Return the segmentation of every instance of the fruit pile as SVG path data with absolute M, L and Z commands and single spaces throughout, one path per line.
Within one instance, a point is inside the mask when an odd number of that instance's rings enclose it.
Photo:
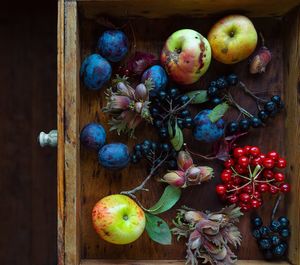
M 271 220 L 270 226 L 264 226 L 261 217 L 256 216 L 251 219 L 252 229 L 252 235 L 257 241 L 259 247 L 262 251 L 265 259 L 267 260 L 280 259 L 284 258 L 287 251 L 287 240 L 290 235 L 289 222 L 288 217 L 282 216 L 277 219 Z
M 242 148 L 238 147 L 234 149 L 230 159 L 224 162 L 225 169 L 221 172 L 221 179 L 223 183 L 216 186 L 216 192 L 220 198 L 231 204 L 238 204 L 244 212 L 253 208 L 255 209 L 260 207 L 263 203 L 262 194 L 268 192 L 273 195 L 277 194 L 279 192 L 285 193 L 290 191 L 290 185 L 284 182 L 285 180 L 285 175 L 277 169 L 284 169 L 287 163 L 285 159 L 279 156 L 277 152 L 273 151 L 263 154 L 257 146 L 246 146 Z

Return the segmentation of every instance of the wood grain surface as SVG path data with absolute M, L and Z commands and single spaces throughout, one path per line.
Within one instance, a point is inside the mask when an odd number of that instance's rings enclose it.
M 270 0 L 266 1 L 256 0 L 244 0 L 236 1 L 220 0 L 216 1 L 206 0 L 179 0 L 175 1 L 171 0 L 142 0 L 116 0 L 112 1 L 108 0 L 79 0 L 79 4 L 84 10 L 86 16 L 93 19 L 103 13 L 109 14 L 116 17 L 138 16 L 143 16 L 149 18 L 157 18 L 173 16 L 179 14 L 183 14 L 188 17 L 213 16 L 221 13 L 223 14 L 235 12 L 257 17 L 269 17 L 280 16 L 284 14 L 293 7 L 299 5 L 299 1 L 295 0 L 287 0 L 283 1 L 279 0 Z
M 1 140 L 0 157 L 0 192 L 1 196 L 0 215 L 0 258 L 1 264 L 10 265 L 51 265 L 56 264 L 56 169 L 56 149 L 47 147 L 41 148 L 36 140 L 40 131 L 48 131 L 56 128 L 56 2 L 44 1 L 42 6 L 29 1 L 19 2 L 3 1 L 1 5 L 0 16 L 0 32 L 1 36 L 0 49 L 0 82 L 1 86 L 0 107 L 0 119 L 1 125 L 0 136 Z
M 97 163 L 97 154 L 81 148 L 80 152 L 81 202 L 81 258 L 122 259 L 182 259 L 185 255 L 185 241 L 176 242 L 174 239 L 172 246 L 162 246 L 152 242 L 145 233 L 139 240 L 132 244 L 123 246 L 115 246 L 102 241 L 94 231 L 91 222 L 91 213 L 93 205 L 104 196 L 132 188 L 142 181 L 146 175 L 145 164 L 131 166 L 121 171 L 113 172 L 105 169 Z M 272 50 L 273 59 L 265 74 L 258 76 L 253 76 L 248 73 L 247 61 L 231 66 L 226 66 L 213 61 L 207 73 L 201 81 L 195 85 L 185 89 L 200 88 L 205 88 L 208 82 L 221 75 L 236 72 L 244 83 L 254 91 L 265 91 L 265 94 L 282 94 L 284 87 L 283 83 L 282 28 L 281 21 L 276 19 L 253 19 L 256 28 L 264 34 L 267 46 Z M 181 28 L 193 28 L 205 35 L 214 21 L 210 19 L 174 19 L 152 20 L 139 18 L 131 20 L 136 40 L 136 50 L 151 52 L 158 55 L 166 38 L 174 31 Z M 162 216 L 170 222 L 171 218 L 175 216 L 176 208 L 181 205 L 187 205 L 202 210 L 209 209 L 213 210 L 223 207 L 214 192 L 214 186 L 219 182 L 220 163 L 208 163 L 196 160 L 200 165 L 210 164 L 215 168 L 216 178 L 209 183 L 184 190 L 182 198 L 174 209 Z M 265 128 L 253 130 L 239 144 L 260 145 L 263 151 L 277 150 L 284 156 L 284 143 L 285 133 L 284 128 L 285 112 L 270 121 Z M 104 88 L 98 92 L 87 91 L 81 84 L 80 91 L 80 128 L 92 121 L 101 122 L 108 132 L 108 117 L 100 110 L 105 104 Z M 97 39 L 104 29 L 94 20 L 85 19 L 84 15 L 80 15 L 80 30 L 81 60 L 90 53 L 95 52 Z M 237 252 L 240 259 L 262 259 L 261 255 L 250 233 L 249 220 L 249 213 L 241 219 L 239 226 L 243 236 L 243 243 Z M 124 142 L 130 146 L 146 138 L 155 139 L 155 130 L 145 124 L 137 130 L 138 139 L 132 140 L 124 136 L 119 137 L 114 133 L 109 133 L 107 142 Z M 160 184 L 153 180 L 148 186 L 151 192 L 140 194 L 140 199 L 145 206 L 149 206 L 158 199 L 163 190 L 164 185 Z M 189 144 L 195 152 L 209 152 L 210 147 L 193 140 L 189 131 L 184 131 Z M 256 108 L 255 103 L 240 91 L 233 92 L 238 101 L 254 113 Z M 265 222 L 269 222 L 270 214 L 274 202 L 266 196 L 265 200 L 268 201 L 259 212 L 263 217 Z M 235 118 L 237 112 L 233 111 L 226 115 L 226 121 Z M 133 38 L 129 28 L 124 28 L 132 43 Z M 193 110 L 195 114 L 205 106 L 196 106 Z M 113 21 L 119 25 L 127 21 Z M 131 53 L 135 51 L 131 48 Z

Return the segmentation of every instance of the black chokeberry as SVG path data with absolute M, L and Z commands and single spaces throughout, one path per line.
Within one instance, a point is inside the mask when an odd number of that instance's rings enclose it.
M 265 110 L 261 110 L 260 112 L 259 110 L 258 117 L 264 122 L 268 119 L 269 115 L 268 114 Z
M 238 79 L 237 75 L 235 74 L 231 74 L 226 77 L 228 78 L 226 78 L 229 85 L 233 86 L 237 85 L 239 80 Z
M 285 253 L 287 248 L 287 244 L 283 242 L 281 243 L 275 247 L 273 249 L 273 253 L 276 257 L 280 257 L 284 256 Z
M 158 119 L 156 120 L 154 120 L 153 123 L 156 128 L 160 128 L 163 124 L 163 121 Z
M 178 93 L 178 89 L 176 88 L 171 88 L 169 92 L 169 94 L 172 99 L 175 99 L 177 97 Z
M 185 95 L 184 95 L 180 97 L 180 101 L 183 106 L 185 104 L 189 101 L 189 97 Z
M 133 163 L 135 164 L 138 163 L 138 159 L 136 155 L 134 153 L 131 157 L 132 164 Z
M 162 127 L 159 129 L 159 133 L 160 137 L 164 138 L 168 136 L 168 132 L 166 127 Z
M 218 88 L 214 86 L 210 86 L 207 91 L 207 93 L 208 97 L 212 98 L 216 96 L 217 96 L 218 90 Z
M 270 239 L 271 239 L 272 245 L 274 246 L 278 245 L 281 241 L 280 242 L 280 237 L 277 235 L 272 235 Z
M 142 153 L 139 149 L 139 151 L 136 151 L 135 154 L 137 158 L 137 159 L 141 159 L 142 157 Z
M 145 146 L 149 146 L 150 148 L 151 142 L 150 140 L 144 140 L 143 144 L 141 145 Z
M 256 239 L 260 239 L 261 237 L 261 235 L 259 229 L 254 229 L 252 232 L 253 237 Z
M 156 151 L 158 146 L 157 145 L 155 142 L 152 142 L 151 146 L 151 150 Z
M 169 161 L 168 162 L 169 169 L 176 169 L 177 167 L 177 161 L 174 159 L 173 159 Z
M 253 128 L 257 128 L 261 126 L 262 126 L 262 120 L 256 117 L 252 117 L 251 120 L 251 125 Z
M 282 216 L 278 218 L 278 220 L 280 223 L 282 228 L 284 228 L 288 227 L 289 223 L 289 221 L 287 217 L 283 216 Z
M 272 101 L 269 101 L 265 103 L 264 107 L 265 111 L 266 111 L 270 114 L 272 114 L 277 110 L 276 103 Z
M 276 232 L 280 230 L 281 225 L 279 221 L 277 220 L 272 220 L 270 225 L 270 229 L 274 232 Z
M 251 221 L 252 226 L 256 228 L 260 228 L 261 227 L 263 223 L 261 217 L 257 216 L 256 216 L 252 218 Z
M 217 88 L 221 89 L 225 89 L 228 85 L 228 84 L 226 80 L 224 77 L 221 77 L 217 79 L 216 84 Z
M 239 128 L 239 127 L 238 123 L 233 121 L 233 122 L 228 123 L 227 128 L 227 130 L 229 134 L 233 134 L 237 132 Z
M 193 125 L 193 119 L 190 117 L 185 117 L 184 122 L 184 127 L 189 128 L 191 128 Z
M 185 117 L 190 116 L 190 111 L 186 109 L 184 110 L 180 113 L 182 117 Z
M 222 103 L 222 100 L 220 98 L 216 97 L 217 98 L 213 98 L 211 101 L 212 104 L 216 106 L 217 105 L 218 105 Z
M 165 99 L 167 95 L 165 91 L 160 91 L 159 93 L 159 97 L 161 100 Z
M 214 88 L 217 84 L 217 82 L 215 81 L 211 81 L 210 84 L 210 86 L 214 86 Z
M 141 151 L 142 149 L 140 144 L 136 144 L 134 148 L 136 152 L 137 151 Z
M 159 114 L 159 109 L 154 107 L 151 109 L 151 113 L 152 117 L 157 117 Z
M 170 149 L 170 145 L 167 143 L 163 143 L 162 146 L 162 151 L 164 152 L 168 152 Z
M 245 118 L 241 120 L 240 119 L 239 126 L 240 130 L 246 132 L 244 131 L 248 131 L 250 127 L 250 123 L 249 119 Z
M 280 234 L 283 239 L 287 239 L 289 237 L 290 233 L 290 232 L 288 228 L 283 228 L 280 232 Z
M 280 96 L 279 95 L 275 95 L 271 97 L 271 101 L 272 101 L 277 104 L 278 104 L 282 101 Z
M 184 124 L 183 125 L 183 120 L 181 119 L 177 119 L 177 123 L 180 128 L 183 128 Z
M 258 243 L 260 248 L 263 250 L 265 250 L 270 249 L 272 245 L 270 239 L 266 238 L 262 239 L 260 239 Z
M 265 226 L 261 226 L 259 229 L 262 236 L 263 237 L 267 237 L 270 233 L 271 232 L 269 228 L 270 227 Z

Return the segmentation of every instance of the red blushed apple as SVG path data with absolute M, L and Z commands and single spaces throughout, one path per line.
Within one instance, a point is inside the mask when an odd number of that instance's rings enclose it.
M 131 243 L 139 238 L 144 231 L 146 222 L 144 213 L 142 209 L 132 199 L 124 195 L 116 194 L 102 198 L 94 207 L 92 213 L 92 219 L 94 227 L 96 231 L 102 239 L 114 244 L 127 244 Z
M 208 42 L 199 32 L 189 29 L 183 29 L 175 32 L 168 38 L 165 44 L 161 54 L 161 62 L 170 77 L 176 82 L 180 84 L 191 84 L 196 82 L 207 70 L 209 66 L 211 59 L 211 50 L 210 46 Z
M 255 50 L 257 43 L 257 33 L 251 21 L 247 17 L 240 15 L 230 15 L 223 18 L 216 23 L 211 29 L 208 35 L 208 40 L 211 46 L 213 58 L 222 63 L 227 64 L 233 64 L 241 61 L 245 59 Z

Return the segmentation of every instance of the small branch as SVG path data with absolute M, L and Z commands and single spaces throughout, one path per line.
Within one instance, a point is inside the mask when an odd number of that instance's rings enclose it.
M 218 158 L 215 156 L 207 156 L 196 153 L 192 151 L 188 148 L 186 143 L 185 142 L 184 147 L 185 150 L 193 155 L 194 155 L 206 160 L 214 160 Z
M 168 157 L 169 155 L 169 153 L 167 153 L 165 157 L 155 166 L 154 165 L 157 160 L 153 161 L 153 165 L 149 174 L 145 179 L 140 185 L 133 189 L 128 191 L 124 191 L 120 192 L 120 194 L 127 195 L 131 197 L 134 196 L 135 198 L 137 197 L 133 194 L 135 193 L 142 190 L 146 191 L 147 189 L 144 188 L 147 183 L 155 173 L 158 168 L 163 164 Z
M 275 216 L 279 206 L 280 202 L 282 198 L 282 196 L 280 195 L 278 195 L 275 205 L 272 211 L 271 220 L 271 221 L 275 219 Z
M 242 82 L 240 80 L 239 85 L 245 92 L 246 93 L 248 94 L 255 99 L 260 102 L 263 102 L 264 103 L 268 101 L 269 100 L 265 100 L 255 95 L 252 91 L 248 89 L 246 85 Z

